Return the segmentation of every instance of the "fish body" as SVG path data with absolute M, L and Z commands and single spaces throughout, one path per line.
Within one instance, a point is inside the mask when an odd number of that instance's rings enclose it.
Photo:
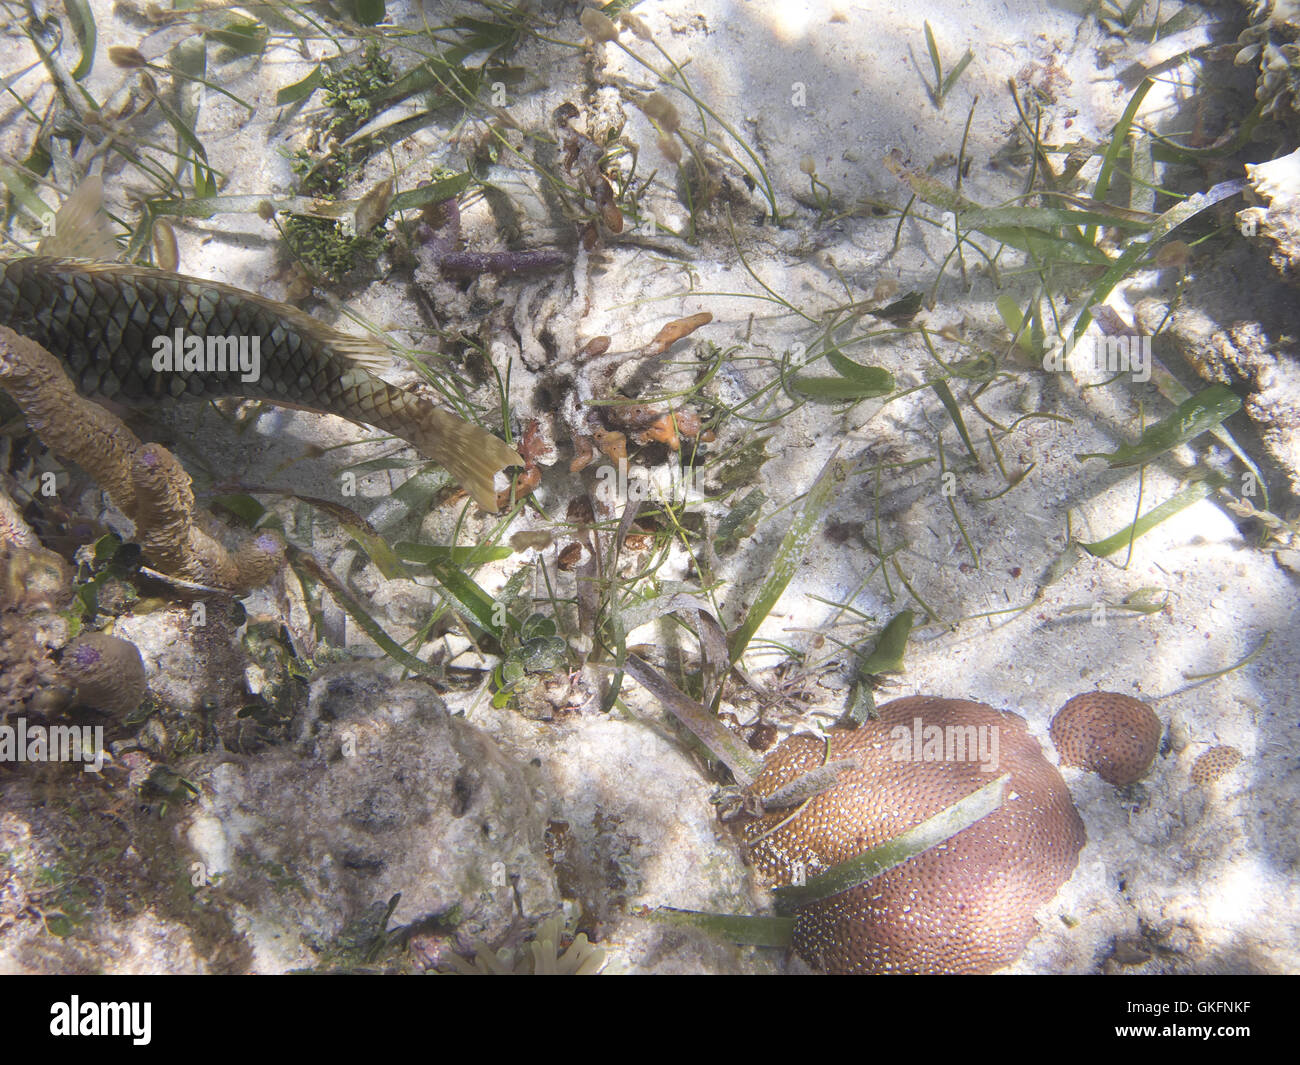
M 0 323 L 42 345 L 60 359 L 80 393 L 130 406 L 148 405 L 163 399 L 209 399 L 229 396 L 254 398 L 363 422 L 403 438 L 448 470 L 481 506 L 496 511 L 495 472 L 507 466 L 524 464 L 519 455 L 499 438 L 408 391 L 385 382 L 372 371 L 387 362 L 385 350 L 373 340 L 341 334 L 298 309 L 225 284 L 142 266 L 40 254 L 0 261 Z

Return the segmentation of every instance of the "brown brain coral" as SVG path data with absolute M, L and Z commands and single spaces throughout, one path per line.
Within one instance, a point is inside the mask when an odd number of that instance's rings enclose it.
M 1200 754 L 1194 762 L 1191 772 L 1191 780 L 1198 785 L 1205 786 L 1217 781 L 1241 761 L 1241 754 L 1236 748 L 1229 746 L 1216 746 Z
M 82 635 L 65 650 L 62 662 L 64 678 L 76 688 L 77 702 L 114 714 L 123 715 L 135 711 L 147 693 L 147 680 L 145 668 L 138 648 L 128 641 L 101 632 L 90 632 Z
M 1051 723 L 1050 734 L 1064 764 L 1078 766 L 1094 772 L 1113 785 L 1122 786 L 1132 784 L 1147 774 L 1157 752 L 1162 731 L 1161 721 L 1148 705 L 1132 697 L 1118 693 L 1096 691 L 1075 696 L 1062 707 Z
M 86 470 L 136 525 L 136 535 L 147 559 L 169 576 L 241 593 L 270 580 L 283 562 L 283 542 L 277 534 L 267 530 L 232 554 L 210 531 L 216 520 L 196 506 L 190 478 L 174 455 L 157 444 L 143 444 L 115 414 L 80 395 L 58 358 L 38 344 L 0 324 L 0 389 L 8 393 L 23 411 L 30 426 L 52 451 Z M 5 516 L 0 533 L 5 533 L 13 518 Z
M 787 808 L 747 823 L 743 831 L 758 869 L 779 883 L 789 883 L 800 862 L 810 877 L 904 832 L 1009 771 L 1012 797 L 998 810 L 956 836 L 857 887 L 800 909 L 796 915 L 794 949 L 813 967 L 840 973 L 985 973 L 1012 962 L 1035 932 L 1034 910 L 1051 899 L 1073 871 L 1086 834 L 1063 781 L 1018 716 L 979 703 L 934 697 L 915 697 L 890 702 L 858 730 L 832 730 L 825 739 L 802 733 L 783 742 L 769 757 L 752 790 L 763 797 L 826 760 L 852 758 L 860 766 L 845 772 L 837 786 L 811 799 L 792 819 Z M 981 765 L 994 761 L 995 771 L 981 772 Z

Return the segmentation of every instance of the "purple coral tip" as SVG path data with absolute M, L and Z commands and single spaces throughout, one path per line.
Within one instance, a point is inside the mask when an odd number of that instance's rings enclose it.
M 95 647 L 82 643 L 72 649 L 71 655 L 74 665 L 79 669 L 84 670 L 99 663 L 101 659 L 101 654 Z

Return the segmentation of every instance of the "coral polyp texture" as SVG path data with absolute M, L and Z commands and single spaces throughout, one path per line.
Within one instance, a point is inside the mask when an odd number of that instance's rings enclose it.
M 1059 752 L 1062 764 L 1080 767 L 1093 772 L 1111 784 L 1125 786 L 1135 783 L 1149 772 L 1158 749 L 1163 727 L 1155 712 L 1146 704 L 1135 698 L 1119 693 L 1096 691 L 1075 696 L 1066 703 L 1053 719 L 1050 729 L 1051 737 Z
M 1011 775 L 1005 804 L 960 833 L 859 886 L 798 909 L 795 920 L 794 949 L 810 966 L 831 972 L 927 974 L 988 973 L 1014 961 L 1037 930 L 1034 911 L 1052 899 L 1074 870 L 1086 833 L 1059 772 L 1048 762 L 1021 717 L 977 702 L 920 695 L 891 702 L 857 730 L 832 729 L 825 738 L 803 733 L 787 739 L 768 757 L 752 791 L 766 797 L 799 776 L 830 761 L 846 759 L 857 763 L 841 775 L 837 785 L 807 801 L 793 816 L 784 808 L 747 823 L 742 830 L 755 864 L 772 882 L 790 884 L 801 868 L 810 877 L 899 836 L 1005 773 Z
M 1232 770 L 1241 760 L 1241 753 L 1234 747 L 1221 745 L 1206 750 L 1196 758 L 1191 771 L 1191 778 L 1194 783 L 1201 786 L 1207 786 L 1215 782 Z

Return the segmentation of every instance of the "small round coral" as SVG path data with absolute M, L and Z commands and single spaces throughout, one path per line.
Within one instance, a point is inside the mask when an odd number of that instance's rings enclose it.
M 146 671 L 138 648 L 128 641 L 102 633 L 93 632 L 82 635 L 63 653 L 62 674 L 66 683 L 76 688 L 76 702 L 120 716 L 134 711 L 144 699 L 147 691 Z
M 1241 760 L 1241 754 L 1236 748 L 1229 746 L 1216 746 L 1200 754 L 1194 762 L 1191 772 L 1191 779 L 1196 785 L 1207 786 L 1215 782 L 1236 766 Z
M 946 841 L 854 888 L 798 909 L 793 942 L 796 952 L 814 968 L 841 973 L 987 973 L 1014 961 L 1037 930 L 1033 913 L 1052 898 L 1072 873 L 1085 838 L 1084 828 L 1058 770 L 1048 762 L 1020 716 L 975 702 L 935 697 L 914 697 L 891 702 L 857 730 L 833 729 L 824 738 L 802 733 L 786 740 L 769 755 L 752 791 L 767 798 L 797 777 L 832 760 L 848 759 L 858 764 L 841 775 L 837 784 L 796 809 L 775 810 L 742 826 L 756 866 L 773 881 L 788 885 L 802 870 L 810 877 L 899 836 L 1005 773 L 1012 775 L 1007 800 L 1000 808 Z
M 1119 693 L 1097 691 L 1076 695 L 1062 707 L 1051 723 L 1050 734 L 1063 764 L 1077 766 L 1096 773 L 1106 781 L 1118 787 L 1133 784 L 1148 773 L 1156 755 L 1163 727 L 1155 712 L 1146 704 L 1130 696 Z

